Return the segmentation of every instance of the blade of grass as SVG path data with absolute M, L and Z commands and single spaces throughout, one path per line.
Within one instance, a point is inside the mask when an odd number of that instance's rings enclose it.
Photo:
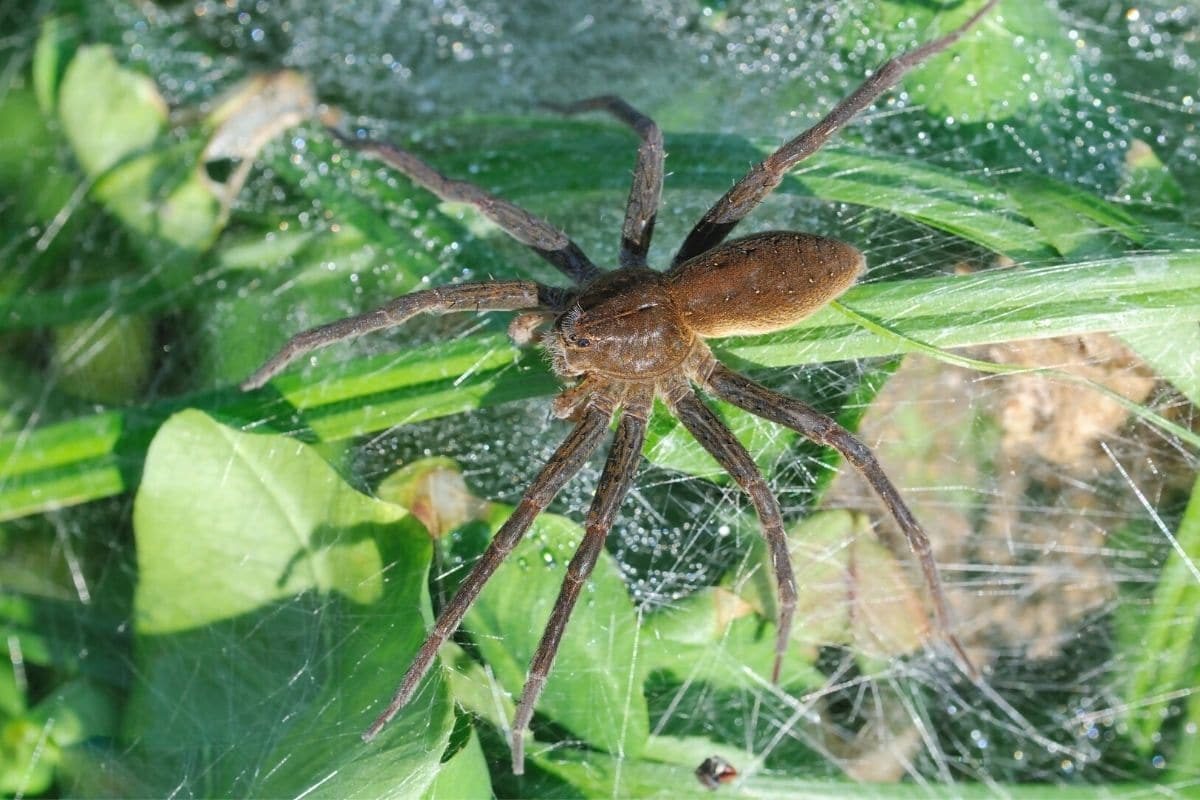
M 1103 395 L 1150 424 L 1189 443 L 1200 450 L 1200 435 L 1193 432 L 1163 417 L 1101 384 L 1084 377 L 1053 368 L 1007 365 L 984 361 L 944 351 L 909 337 L 850 308 L 839 301 L 834 301 L 830 306 L 866 329 L 943 362 L 988 373 L 1013 375 L 1034 374 L 1062 382 L 1078 384 Z
M 1158 733 L 1170 717 L 1158 712 L 1170 704 L 1164 699 L 1178 690 L 1190 690 L 1196 675 L 1188 671 L 1195 663 L 1195 644 L 1197 629 L 1200 625 L 1200 588 L 1195 561 L 1200 555 L 1200 480 L 1197 480 L 1177 531 L 1173 548 L 1154 587 L 1153 598 L 1147 603 L 1122 607 L 1122 613 L 1130 617 L 1122 628 L 1127 680 L 1123 707 L 1136 745 L 1145 754 L 1161 746 Z M 1190 721 L 1196 722 L 1194 711 L 1189 709 Z
M 1156 374 L 1168 381 L 1189 400 L 1195 405 L 1200 406 L 1200 327 L 1193 325 L 1182 325 L 1168 324 L 1161 327 L 1129 330 L 1122 333 L 1118 336 L 1153 368 Z

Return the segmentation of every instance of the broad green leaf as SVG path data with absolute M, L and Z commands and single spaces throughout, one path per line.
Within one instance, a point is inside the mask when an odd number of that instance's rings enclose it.
M 648 712 L 637 670 L 637 616 L 615 563 L 604 551 L 583 589 L 560 645 L 554 666 L 537 707 L 539 711 L 593 747 L 635 758 L 648 737 Z M 490 580 L 463 623 L 502 686 L 515 697 L 519 697 L 533 655 L 559 591 L 567 565 L 583 535 L 579 525 L 558 515 L 543 514 Z M 505 521 L 512 508 L 498 505 L 489 516 L 493 532 Z
M 183 411 L 165 422 L 148 450 L 145 475 L 135 503 L 134 522 L 140 574 L 135 598 L 136 628 L 142 634 L 159 634 L 195 628 L 219 620 L 227 619 L 307 590 L 336 591 L 360 603 L 376 602 L 382 593 L 381 562 L 372 535 L 406 516 L 404 509 L 369 498 L 349 488 L 306 444 L 290 439 L 237 433 L 197 411 Z M 211 577 L 181 599 L 178 589 L 199 572 Z M 202 485 L 220 489 L 219 500 L 196 490 Z M 247 530 L 244 519 L 256 519 L 255 530 Z
M 1051 6 L 1042 2 L 1001 2 L 975 28 L 945 52 L 932 57 L 903 82 L 906 90 L 916 104 L 926 107 L 933 114 L 971 122 L 1006 119 L 1051 99 L 1054 93 L 1075 80 L 1071 59 L 1073 47 Z M 895 46 L 891 50 L 911 44 L 913 30 L 921 34 L 915 38 L 925 42 L 933 32 L 943 35 L 959 25 L 983 5 L 983 1 L 944 3 L 915 2 L 911 0 L 893 0 L 882 6 L 880 29 Z M 1022 42 L 1036 43 L 1035 47 L 1022 46 Z
M 191 278 L 189 254 L 208 249 L 224 222 L 218 200 L 201 176 L 198 159 L 201 148 L 193 142 L 156 147 L 167 120 L 167 105 L 151 79 L 119 65 L 108 47 L 88 46 L 78 49 L 64 76 L 59 101 L 59 113 L 64 132 L 86 174 L 94 181 L 93 196 L 137 235 L 149 261 L 159 261 L 160 272 L 171 281 L 182 284 Z
M 94 179 L 130 155 L 146 148 L 156 140 L 166 123 L 168 109 L 152 79 L 119 66 L 109 46 L 89 45 L 80 48 L 68 66 L 62 80 L 59 101 L 59 112 L 64 132 L 85 172 Z
M 436 777 L 454 720 L 440 675 L 434 672 L 407 708 L 369 745 L 359 735 L 390 696 L 403 668 L 421 642 L 431 615 L 425 582 L 431 551 L 428 534 L 400 507 L 357 494 L 304 445 L 277 435 L 244 434 L 220 425 L 198 411 L 184 411 L 166 422 L 151 446 L 146 475 L 134 507 L 140 574 L 136 597 L 138 679 L 125 715 L 125 737 L 142 779 L 162 793 L 177 787 L 181 775 L 190 775 L 189 793 L 223 796 L 414 797 L 427 789 Z M 186 766 L 202 754 L 209 769 L 194 775 Z

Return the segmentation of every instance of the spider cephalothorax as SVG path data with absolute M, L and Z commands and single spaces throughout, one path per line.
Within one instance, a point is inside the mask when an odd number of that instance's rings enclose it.
M 555 371 L 563 377 L 591 375 L 618 380 L 652 380 L 678 368 L 694 347 L 695 338 L 677 309 L 664 275 L 643 267 L 627 267 L 603 275 L 585 288 L 566 311 L 559 316 L 542 340 L 550 355 Z
M 865 267 L 862 255 L 847 243 L 805 233 L 770 231 L 722 243 L 731 230 L 779 184 L 785 174 L 918 63 L 955 42 L 999 1 L 991 0 L 953 32 L 888 61 L 814 126 L 783 145 L 741 179 L 696 224 L 665 273 L 648 269 L 646 259 L 662 187 L 664 154 L 661 132 L 650 119 L 616 96 L 595 97 L 560 109 L 566 112 L 606 110 L 631 127 L 642 138 L 622 231 L 619 269 L 608 273 L 596 267 L 568 237 L 537 217 L 470 184 L 446 178 L 412 154 L 392 146 L 339 135 L 349 146 L 381 159 L 445 200 L 468 202 L 571 278 L 575 286 L 566 290 L 520 280 L 457 284 L 406 294 L 371 312 L 301 332 L 241 386 L 258 388 L 298 356 L 320 346 L 401 323 L 421 312 L 522 310 L 513 337 L 526 341 L 540 321 L 554 320 L 541 340 L 558 375 L 579 381 L 554 400 L 557 416 L 574 420 L 574 428 L 539 474 L 438 618 L 388 706 L 363 735 L 369 741 L 405 705 L 491 575 L 566 481 L 580 469 L 606 436 L 614 413 L 621 415 L 585 526 L 585 536 L 573 558 L 533 661 L 513 724 L 513 768 L 523 771 L 523 733 L 548 674 L 566 623 L 636 473 L 652 401 L 657 395 L 747 494 L 760 519 L 779 593 L 774 680 L 778 677 L 796 603 L 796 588 L 779 506 L 748 452 L 693 390 L 693 386 L 837 450 L 871 485 L 898 524 L 917 557 L 928 587 L 937 631 L 968 670 L 970 665 L 950 627 L 945 601 L 927 537 L 869 449 L 830 417 L 735 373 L 714 358 L 704 341 L 706 337 L 767 332 L 787 327 L 834 299 L 852 284 Z

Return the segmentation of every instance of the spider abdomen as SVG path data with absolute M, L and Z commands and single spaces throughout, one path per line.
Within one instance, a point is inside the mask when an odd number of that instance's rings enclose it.
M 865 258 L 856 248 L 837 240 L 810 234 L 782 231 L 769 231 L 731 241 L 678 265 L 667 275 L 667 289 L 688 327 L 702 337 L 765 333 L 789 327 L 833 300 L 851 286 L 865 268 Z

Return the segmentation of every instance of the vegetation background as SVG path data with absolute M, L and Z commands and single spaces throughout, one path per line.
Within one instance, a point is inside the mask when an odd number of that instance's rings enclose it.
M 443 318 L 325 351 L 251 395 L 232 388 L 292 333 L 422 285 L 491 277 L 558 278 L 467 208 L 443 203 L 338 147 L 318 119 L 387 138 L 554 221 L 600 263 L 613 263 L 636 139 L 607 118 L 557 118 L 542 105 L 615 90 L 655 118 L 666 132 L 669 174 L 651 262 L 664 265 L 693 222 L 751 163 L 812 122 L 887 56 L 955 26 L 976 4 L 919 0 L 825 4 L 651 0 L 635 4 L 448 2 L 0 2 L 0 624 L 9 657 L 0 666 L 0 791 L 12 796 L 708 796 L 692 771 L 717 754 L 740 772 L 721 792 L 753 796 L 965 796 L 1189 794 L 1200 775 L 1197 621 L 1200 617 L 1200 501 L 1195 500 L 1200 290 L 1196 219 L 1198 10 L 1191 3 L 1005 2 L 977 33 L 911 76 L 786 182 L 744 227 L 810 230 L 850 241 L 867 253 L 871 273 L 842 303 L 787 332 L 718 343 L 723 360 L 836 415 L 874 445 L 933 537 L 963 635 L 987 678 L 977 685 L 958 674 L 928 636 L 919 580 L 874 501 L 836 459 L 768 425 L 720 408 L 759 459 L 792 524 L 805 610 L 781 685 L 768 682 L 773 606 L 751 510 L 666 414 L 655 416 L 642 475 L 570 629 L 528 742 L 527 776 L 511 775 L 506 739 L 512 704 L 579 529 L 599 465 L 586 469 L 490 585 L 416 701 L 370 746 L 357 735 L 390 694 L 437 607 L 565 431 L 545 410 L 556 385 L 540 356 L 509 344 L 503 318 Z

